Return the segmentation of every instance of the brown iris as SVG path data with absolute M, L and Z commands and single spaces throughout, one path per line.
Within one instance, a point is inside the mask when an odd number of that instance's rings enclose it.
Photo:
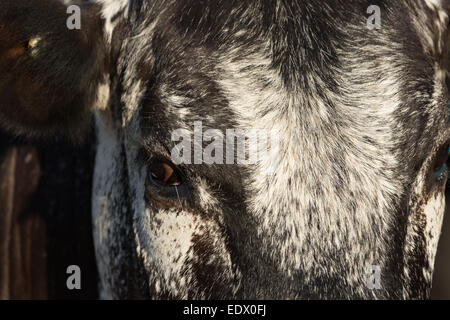
M 167 162 L 157 159 L 153 159 L 150 164 L 149 169 L 151 177 L 155 183 L 161 186 L 177 186 L 181 184 L 181 180 L 179 175 L 172 165 Z

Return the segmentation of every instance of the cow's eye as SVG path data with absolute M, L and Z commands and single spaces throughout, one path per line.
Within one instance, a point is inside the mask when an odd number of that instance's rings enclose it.
M 439 151 L 436 157 L 435 162 L 433 168 L 434 176 L 438 183 L 444 182 L 446 177 L 447 169 L 447 164 L 446 164 L 449 158 L 450 152 L 450 145 L 448 144 L 447 144 Z
M 179 174 L 175 168 L 172 164 L 163 160 L 157 159 L 152 159 L 149 168 L 149 172 L 151 180 L 156 184 L 160 186 L 179 186 L 182 182 Z
M 13 58 L 13 59 L 17 58 L 26 52 L 33 56 L 36 55 L 37 51 L 37 47 L 39 43 L 41 40 L 41 38 L 37 36 L 38 37 L 34 37 L 27 41 L 25 41 L 16 47 L 10 49 L 7 54 L 9 58 Z

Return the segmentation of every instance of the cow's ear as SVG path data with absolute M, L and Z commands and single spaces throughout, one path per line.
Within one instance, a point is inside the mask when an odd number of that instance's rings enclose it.
M 80 4 L 76 7 L 70 7 L 59 0 L 38 0 L 32 1 L 2 0 L 0 14 L 0 125 L 17 134 L 32 136 L 42 136 L 58 133 L 68 133 L 75 136 L 89 123 L 91 106 L 94 102 L 98 85 L 105 69 L 103 37 L 99 8 L 94 4 Z

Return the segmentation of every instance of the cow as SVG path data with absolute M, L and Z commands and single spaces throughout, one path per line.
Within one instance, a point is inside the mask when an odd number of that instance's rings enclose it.
M 444 0 L 245 0 L 99 0 L 95 1 L 23 0 L 2 0 L 0 14 L 0 124 L 18 136 L 47 140 L 65 136 L 79 144 L 94 116 L 97 143 L 92 200 L 93 230 L 102 299 L 425 299 L 430 295 L 434 261 L 444 213 L 450 134 L 447 80 L 448 54 L 448 2 Z M 251 163 L 174 162 L 174 132 L 180 128 L 191 134 L 195 122 L 224 135 L 227 129 L 264 129 L 279 136 L 276 154 L 268 153 Z M 80 15 L 79 28 L 69 28 L 67 21 L 77 11 Z

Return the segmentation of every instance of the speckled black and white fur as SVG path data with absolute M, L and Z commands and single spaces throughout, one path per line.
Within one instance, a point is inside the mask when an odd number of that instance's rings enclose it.
M 436 154 L 450 140 L 448 97 L 445 82 L 444 58 L 447 54 L 447 6 L 445 1 L 397 0 L 222 1 L 216 0 L 99 0 L 85 7 L 93 11 L 87 18 L 101 22 L 88 24 L 97 45 L 90 62 L 95 73 L 77 81 L 97 94 L 87 96 L 82 102 L 95 112 L 98 139 L 93 200 L 94 237 L 103 298 L 283 299 L 424 298 L 429 296 L 435 255 L 444 212 L 444 182 L 435 182 L 432 170 Z M 280 161 L 273 176 L 266 173 L 273 164 L 271 157 L 262 158 L 256 165 L 179 165 L 183 179 L 179 197 L 169 196 L 148 181 L 148 160 L 154 157 L 170 159 L 171 132 L 178 128 L 192 129 L 194 121 L 202 121 L 205 128 L 261 128 L 277 132 L 280 137 Z M 379 5 L 382 16 L 382 29 L 369 30 L 366 26 L 368 5 Z M 381 267 L 381 289 L 369 289 L 366 282 L 370 265 Z M 71 43 L 76 54 L 81 43 Z

